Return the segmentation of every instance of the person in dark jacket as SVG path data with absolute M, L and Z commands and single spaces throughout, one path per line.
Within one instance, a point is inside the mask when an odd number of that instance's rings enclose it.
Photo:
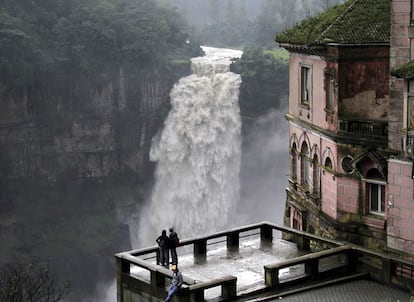
M 171 269 L 172 269 L 173 273 L 172 282 L 168 290 L 168 294 L 164 302 L 169 302 L 178 291 L 181 287 L 183 283 L 183 279 L 182 274 L 178 269 L 179 268 L 175 265 L 173 265 Z
M 173 265 L 177 265 L 178 263 L 178 259 L 176 249 L 179 243 L 179 239 L 177 234 L 174 230 L 172 226 L 170 229 L 169 227 L 169 249 L 171 254 L 172 262 Z
M 159 248 L 160 258 L 159 265 L 169 266 L 169 252 L 168 248 L 169 244 L 168 242 L 169 240 L 169 236 L 168 238 L 166 230 L 162 230 L 162 232 L 160 236 L 156 239 L 156 241 L 158 244 Z

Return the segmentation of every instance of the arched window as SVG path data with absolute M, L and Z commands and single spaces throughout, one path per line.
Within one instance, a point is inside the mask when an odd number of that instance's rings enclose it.
M 328 157 L 325 159 L 325 163 L 324 166 L 330 169 L 331 169 L 333 168 L 331 159 Z
M 366 174 L 366 180 L 365 178 L 366 186 L 366 196 L 368 207 L 370 213 L 383 215 L 385 211 L 385 185 L 386 183 L 384 178 L 378 170 L 373 168 L 369 170 Z
M 296 144 L 294 143 L 291 150 L 291 178 L 294 180 L 298 179 L 297 178 L 297 156 Z
M 319 173 L 318 160 L 318 156 L 315 154 L 313 158 L 312 164 L 313 168 L 312 178 L 313 188 L 313 192 L 316 193 L 319 191 Z
M 307 160 L 308 148 L 307 144 L 305 142 L 302 144 L 301 151 L 301 155 L 300 153 L 301 159 L 301 184 L 308 184 L 309 170 L 309 161 Z

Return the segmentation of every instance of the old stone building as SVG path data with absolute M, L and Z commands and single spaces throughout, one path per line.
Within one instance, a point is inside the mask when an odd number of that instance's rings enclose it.
M 392 17 L 390 53 L 390 67 L 391 71 L 390 88 L 389 133 L 388 137 L 389 148 L 398 152 L 388 159 L 387 198 L 387 248 L 404 253 L 414 254 L 414 193 L 413 154 L 414 132 L 414 66 L 413 62 L 414 56 L 414 33 L 413 29 L 414 19 L 414 0 L 392 0 Z
M 411 178 L 412 160 L 409 151 L 413 141 L 410 131 L 412 117 L 410 103 L 410 76 L 414 78 L 414 73 L 404 72 L 411 59 L 410 41 L 413 0 L 351 0 L 332 8 L 318 16 L 310 17 L 294 27 L 277 35 L 276 43 L 290 52 L 290 66 L 289 109 L 286 117 L 289 123 L 290 174 L 286 200 L 285 224 L 295 228 L 331 238 L 348 241 L 378 250 L 397 251 L 411 257 L 414 253 L 414 184 Z

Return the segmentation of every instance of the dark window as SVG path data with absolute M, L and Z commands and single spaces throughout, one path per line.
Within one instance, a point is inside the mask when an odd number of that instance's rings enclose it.
M 411 25 L 413 25 L 414 23 L 414 0 L 409 1 L 411 2 L 411 6 L 410 11 L 411 9 L 410 13 L 411 21 Z
M 293 180 L 296 180 L 297 178 L 297 159 L 296 148 L 296 144 L 293 144 L 291 151 L 291 176 Z
M 334 104 L 335 94 L 334 96 L 335 90 L 335 82 L 334 75 L 331 73 L 327 73 L 329 72 L 325 73 L 325 84 L 326 102 L 326 106 L 325 104 L 326 109 L 332 110 L 334 108 Z
M 306 66 L 301 66 L 301 76 L 300 80 L 301 88 L 301 96 L 300 94 L 301 100 L 301 104 L 308 105 L 309 105 L 311 94 L 311 85 L 310 72 L 310 68 Z
M 332 162 L 330 158 L 328 156 L 325 161 L 325 162 L 324 166 L 331 169 L 333 168 L 332 166 Z
M 317 155 L 314 155 L 312 164 L 313 166 L 313 175 L 312 179 L 313 185 L 313 192 L 316 193 L 319 191 L 319 174 L 318 159 Z
M 307 144 L 305 143 L 302 144 L 301 153 L 301 184 L 306 184 L 308 183 L 309 171 L 309 162 L 307 158 L 308 148 Z

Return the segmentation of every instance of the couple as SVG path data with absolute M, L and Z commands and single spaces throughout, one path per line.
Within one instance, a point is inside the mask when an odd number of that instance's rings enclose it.
M 169 266 L 169 254 L 171 250 L 172 265 L 177 265 L 178 263 L 176 248 L 179 244 L 179 239 L 177 234 L 172 227 L 169 230 L 170 233 L 168 237 L 166 231 L 167 230 L 162 230 L 161 234 L 156 240 L 159 246 L 160 258 L 159 265 Z

